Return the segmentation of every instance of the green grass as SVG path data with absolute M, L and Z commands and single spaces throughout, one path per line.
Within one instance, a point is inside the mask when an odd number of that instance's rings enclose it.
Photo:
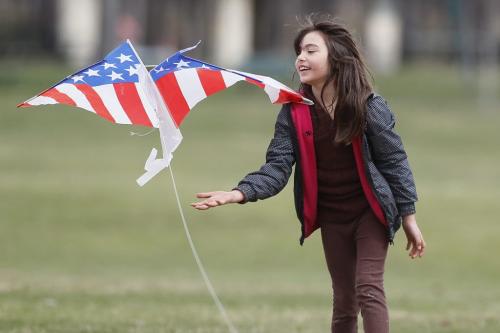
M 84 111 L 61 106 L 16 110 L 14 106 L 72 71 L 54 64 L 22 64 L 12 62 L 0 64 L 0 232 L 0 332 L 223 332 L 227 331 L 200 277 L 185 238 L 168 172 L 163 172 L 142 189 L 135 184 L 151 148 L 160 146 L 157 132 L 145 137 L 129 136 L 129 131 L 144 132 L 148 129 L 115 126 Z M 429 247 L 424 260 L 410 261 L 404 250 L 404 235 L 399 233 L 388 257 L 385 287 L 389 299 L 392 332 L 500 332 L 500 267 L 498 263 L 500 225 L 497 210 L 500 195 L 499 112 L 478 112 L 474 95 L 457 73 L 447 68 L 410 67 L 395 77 L 377 79 L 378 90 L 386 97 L 397 117 L 417 183 L 420 198 L 417 217 Z M 228 90 L 201 103 L 183 124 L 184 141 L 175 154 L 173 169 L 192 235 L 217 292 L 240 332 L 325 332 L 329 329 L 331 294 L 330 283 L 317 233 L 299 247 L 299 225 L 293 209 L 291 183 L 279 196 L 254 204 L 227 206 L 201 213 L 188 207 L 197 191 L 229 189 L 243 176 L 261 165 L 279 107 L 268 104 L 266 95 L 254 87 L 242 85 Z

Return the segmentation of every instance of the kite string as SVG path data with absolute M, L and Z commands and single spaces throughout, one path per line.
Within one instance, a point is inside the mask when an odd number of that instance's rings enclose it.
M 230 320 L 223 306 L 216 293 L 214 288 L 211 283 L 200 259 L 197 252 L 191 237 L 184 215 L 180 201 L 176 186 L 172 169 L 172 163 L 169 168 L 174 190 L 177 201 L 179 211 L 186 235 L 193 254 L 204 281 L 212 297 L 222 316 L 228 327 L 230 333 L 239 333 L 235 327 Z

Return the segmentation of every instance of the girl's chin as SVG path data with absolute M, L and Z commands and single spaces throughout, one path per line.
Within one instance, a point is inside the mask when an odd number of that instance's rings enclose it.
M 319 80 L 313 80 L 315 79 L 305 76 L 301 77 L 299 77 L 301 83 L 303 84 L 314 85 Z
M 300 82 L 303 84 L 305 84 L 313 86 L 315 83 L 315 81 L 311 80 L 304 79 L 300 79 Z
M 305 84 L 309 85 L 313 87 L 317 87 L 322 88 L 325 81 L 326 80 L 320 79 L 314 79 L 303 77 L 299 77 L 301 84 Z
M 300 78 L 300 81 L 302 84 L 306 84 L 311 85 L 311 80 L 304 78 Z

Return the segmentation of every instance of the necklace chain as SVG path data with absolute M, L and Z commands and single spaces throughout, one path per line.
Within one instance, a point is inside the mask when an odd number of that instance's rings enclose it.
M 333 119 L 335 109 L 337 101 L 338 100 L 334 100 L 330 105 L 324 107 L 324 108 L 327 112 L 332 118 Z

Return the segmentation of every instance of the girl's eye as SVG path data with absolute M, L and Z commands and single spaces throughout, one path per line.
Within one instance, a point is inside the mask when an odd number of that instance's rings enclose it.
M 317 52 L 314 50 L 308 50 L 307 53 L 310 54 Z

